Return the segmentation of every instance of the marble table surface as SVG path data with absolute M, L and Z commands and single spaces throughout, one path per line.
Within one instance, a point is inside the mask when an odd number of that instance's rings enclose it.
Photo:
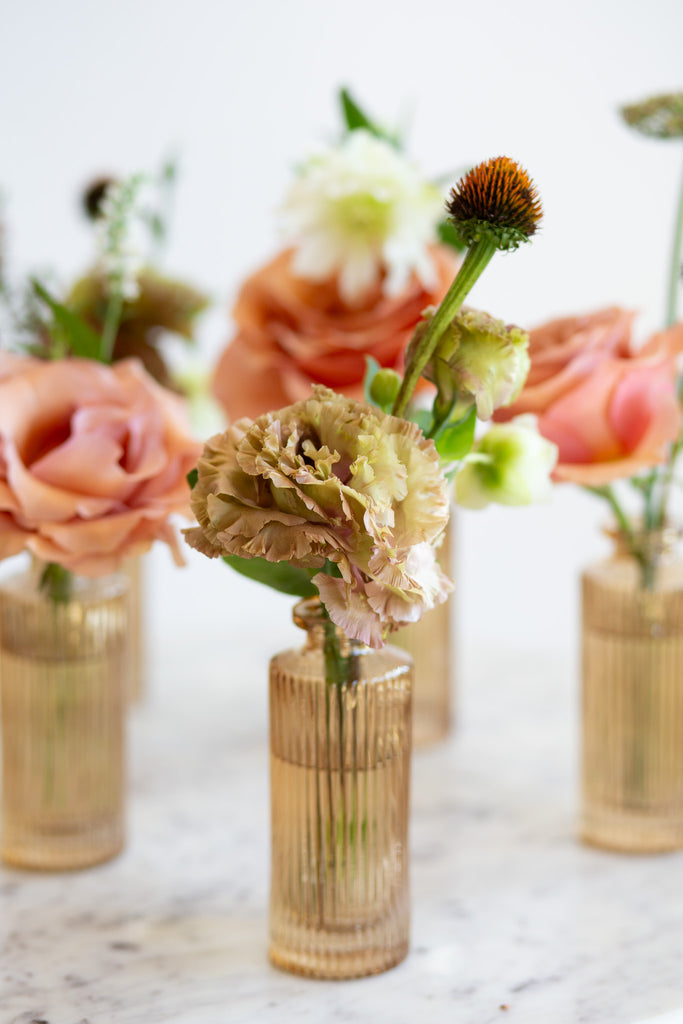
M 457 729 L 445 744 L 414 754 L 412 784 L 412 949 L 406 961 L 385 975 L 349 982 L 319 982 L 282 973 L 267 964 L 268 774 L 265 666 L 269 652 L 257 632 L 242 637 L 242 656 L 201 642 L 181 644 L 171 638 L 157 651 L 146 700 L 131 713 L 129 839 L 125 853 L 108 864 L 84 872 L 50 875 L 0 868 L 0 1024 L 163 1024 L 250 1024 L 254 1022 L 390 1022 L 394 1024 L 633 1024 L 663 1015 L 661 1024 L 683 1022 L 683 853 L 646 857 L 617 856 L 583 847 L 575 840 L 576 782 L 576 691 L 573 666 L 549 655 L 489 650 L 469 654 L 460 674 Z

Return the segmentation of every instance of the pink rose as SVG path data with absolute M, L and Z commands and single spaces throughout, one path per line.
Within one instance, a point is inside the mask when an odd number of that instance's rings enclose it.
M 233 314 L 238 329 L 236 335 L 219 360 L 213 382 L 213 392 L 231 420 L 246 416 L 252 418 L 310 396 L 312 383 L 322 383 L 347 396 L 362 400 L 366 354 L 374 357 L 381 366 L 402 370 L 404 351 L 424 308 L 439 302 L 453 279 L 456 266 L 451 250 L 434 246 L 430 251 L 437 272 L 438 284 L 433 291 L 426 291 L 414 276 L 399 297 L 385 297 L 379 284 L 367 295 L 361 306 L 349 307 L 340 297 L 335 277 L 320 283 L 294 276 L 291 269 L 291 250 L 286 250 L 246 280 L 239 294 Z
M 678 356 L 683 350 L 683 324 L 655 334 L 641 349 L 634 351 L 630 335 L 634 313 L 614 308 L 581 317 L 556 320 L 530 332 L 531 369 L 522 393 L 513 405 L 496 412 L 496 420 L 506 420 L 523 413 L 536 413 L 541 434 L 559 446 L 559 458 L 554 478 L 598 487 L 664 461 L 669 444 L 677 438 L 683 424 L 676 389 Z
M 72 359 L 44 361 L 0 353 L 0 559 L 27 549 L 43 561 L 56 563 L 83 576 L 100 576 L 115 570 L 123 558 L 143 552 L 158 538 L 170 544 L 177 562 L 182 562 L 169 514 L 188 511 L 189 497 L 186 475 L 193 467 L 201 448 L 190 435 L 181 400 L 157 385 L 136 360 L 126 360 L 110 367 L 90 360 Z

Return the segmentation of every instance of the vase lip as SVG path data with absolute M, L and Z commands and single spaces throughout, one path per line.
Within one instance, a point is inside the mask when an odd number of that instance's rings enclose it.
M 640 518 L 634 517 L 628 521 L 633 529 L 634 540 L 644 555 L 649 551 L 651 555 L 666 554 L 672 552 L 683 536 L 683 529 L 679 523 L 669 521 L 658 527 L 649 529 L 644 527 Z M 627 535 L 624 530 L 614 523 L 609 523 L 602 526 L 602 533 L 615 544 L 617 554 L 625 552 L 632 554 Z
M 318 595 L 301 599 L 294 606 L 292 614 L 294 623 L 301 628 L 307 630 L 316 625 L 322 624 L 324 620 L 325 616 L 324 608 Z

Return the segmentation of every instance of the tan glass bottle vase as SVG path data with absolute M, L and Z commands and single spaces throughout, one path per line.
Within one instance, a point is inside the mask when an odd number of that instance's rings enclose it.
M 272 841 L 270 924 L 270 958 L 278 967 L 319 978 L 349 978 L 378 973 L 397 965 L 408 953 L 409 937 L 408 823 L 411 740 L 411 665 L 404 653 L 389 646 L 375 651 L 347 638 L 324 620 L 320 603 L 315 598 L 296 605 L 294 621 L 308 632 L 304 649 L 286 651 L 272 658 L 270 675 L 271 787 Z M 330 649 L 329 630 L 338 637 L 338 657 Z
M 40 565 L 5 581 L 0 588 L 0 674 L 2 742 L 2 823 L 0 835 L 0 853 L 4 862 L 23 867 L 53 870 L 80 868 L 109 859 L 121 850 L 124 838 L 124 790 L 123 737 L 125 692 L 127 600 L 125 577 L 116 575 L 94 580 L 74 576 L 70 599 L 56 602 L 39 589 Z
M 647 535 L 647 542 L 656 566 L 652 586 L 643 586 L 640 567 L 618 536 L 614 557 L 586 571 L 582 579 L 583 641 L 583 723 L 581 836 L 587 843 L 625 852 L 657 852 L 683 847 L 683 564 L 673 551 L 679 532 L 667 528 Z
M 403 628 L 391 636 L 392 643 L 412 656 L 414 667 L 413 708 L 413 748 L 424 747 L 444 740 L 451 730 L 454 680 L 453 604 L 452 595 L 447 601 L 437 606 L 416 623 Z M 440 566 L 451 579 L 453 574 L 452 562 L 455 545 L 455 526 L 453 510 L 438 554 Z

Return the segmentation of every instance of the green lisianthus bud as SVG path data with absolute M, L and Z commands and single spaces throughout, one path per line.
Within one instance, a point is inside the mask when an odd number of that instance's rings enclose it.
M 558 450 L 556 445 L 546 439 L 539 433 L 533 416 L 521 416 L 507 424 L 492 426 L 462 463 L 455 477 L 455 493 L 457 504 L 472 509 L 482 509 L 492 502 L 513 506 L 527 505 L 539 501 L 549 500 L 551 492 L 550 475 L 557 461 Z
M 437 402 L 445 407 L 451 405 L 455 399 L 476 402 L 478 419 L 489 420 L 495 410 L 514 401 L 521 390 L 530 366 L 528 351 L 529 336 L 526 332 L 515 326 L 508 326 L 484 312 L 464 307 L 453 319 L 442 335 L 431 358 L 424 371 L 424 376 L 435 384 L 439 392 Z M 419 343 L 419 330 L 410 345 Z M 412 354 L 409 346 L 407 358 Z
M 382 368 L 375 375 L 370 385 L 369 390 L 370 399 L 375 405 L 384 410 L 391 408 L 400 388 L 401 378 L 397 372 L 389 368 Z

